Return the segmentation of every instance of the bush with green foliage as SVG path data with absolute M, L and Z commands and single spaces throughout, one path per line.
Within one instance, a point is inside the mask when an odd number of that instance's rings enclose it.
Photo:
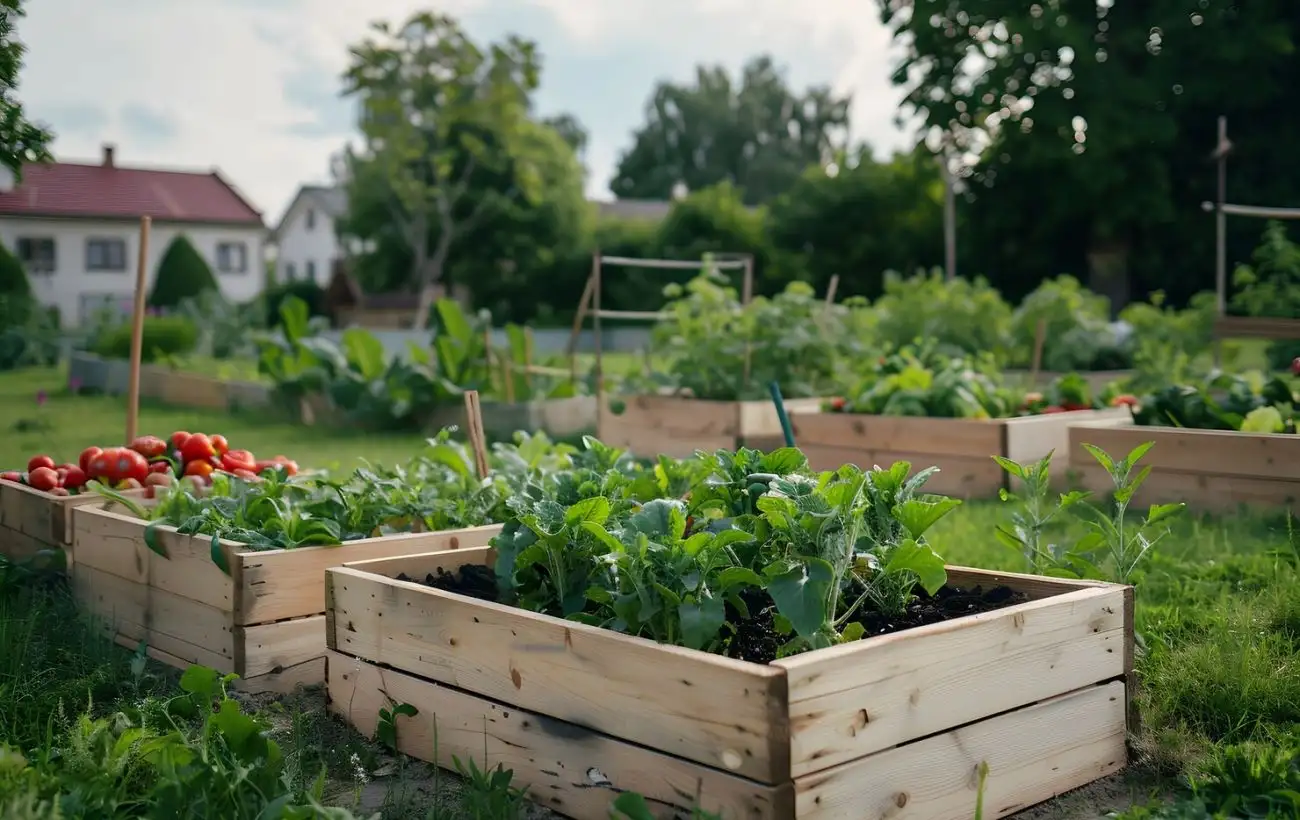
M 179 316 L 166 317 L 146 316 L 143 323 L 141 362 L 149 362 L 194 352 L 198 341 L 198 328 L 190 319 Z M 129 322 L 119 325 L 101 334 L 93 346 L 93 352 L 104 358 L 129 359 L 131 348 L 131 326 Z
M 280 327 L 282 320 L 282 311 L 285 301 L 291 298 L 295 298 L 303 302 L 307 309 L 308 317 L 324 317 L 328 315 L 326 307 L 326 294 L 324 289 L 313 280 L 293 280 L 269 286 L 260 297 L 262 304 L 264 326 L 270 328 Z
M 1043 322 L 1045 331 L 1041 367 L 1047 371 L 1104 370 L 1126 368 L 1132 362 L 1110 324 L 1110 305 L 1107 297 L 1091 292 L 1072 276 L 1063 275 L 1053 279 L 1045 280 L 1020 303 L 1013 316 L 1011 325 L 1014 345 L 1013 363 L 1020 366 L 1031 365 L 1039 321 Z
M 161 308 L 176 308 L 184 299 L 197 297 L 206 291 L 218 291 L 217 283 L 208 264 L 184 234 L 177 236 L 167 248 L 160 263 L 148 301 L 149 306 Z
M 1253 265 L 1239 265 L 1233 273 L 1233 283 L 1237 290 L 1231 300 L 1231 307 L 1235 313 L 1255 317 L 1300 318 L 1300 247 L 1290 240 L 1284 227 L 1280 222 L 1270 221 L 1263 234 L 1260 244 L 1252 254 Z M 1300 356 L 1300 340 L 1280 340 L 1270 343 L 1266 351 L 1268 367 L 1277 370 L 1289 369 L 1296 358 Z
M 982 276 L 972 280 L 960 278 L 947 282 L 941 272 L 937 271 L 906 278 L 895 272 L 886 272 L 883 296 L 875 303 L 877 341 L 890 349 L 896 349 L 921 341 L 934 342 L 941 351 L 957 354 L 973 354 L 989 352 L 1001 358 L 1006 356 L 1010 343 L 1011 307 Z
M 208 291 L 196 297 L 183 300 L 177 309 L 176 315 L 190 320 L 198 330 L 199 336 L 194 350 L 199 356 L 227 360 L 253 351 L 252 331 L 262 328 L 261 315 L 247 305 L 236 304 L 228 301 L 217 291 Z

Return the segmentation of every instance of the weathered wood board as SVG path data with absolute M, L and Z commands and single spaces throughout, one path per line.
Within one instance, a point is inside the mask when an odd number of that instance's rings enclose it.
M 711 401 L 675 396 L 630 396 L 626 397 L 607 397 L 598 409 L 598 438 L 608 445 L 627 449 L 636 457 L 654 458 L 661 454 L 676 458 L 687 458 L 697 450 L 734 449 L 741 445 L 756 446 L 767 449 L 780 442 L 783 433 L 772 401 Z M 787 413 L 819 414 L 824 398 L 786 399 Z
M 1124 765 L 1128 681 L 1133 670 L 1132 588 L 950 567 L 952 585 L 1007 585 L 1030 599 L 1006 608 L 759 665 L 688 650 L 397 580 L 493 561 L 491 549 L 464 550 L 354 563 L 326 571 L 330 707 L 364 732 L 373 732 L 385 695 L 419 708 L 410 739 L 398 735 L 404 751 L 430 760 L 433 715 L 450 724 L 440 736 L 439 763 L 489 747 L 487 764 L 505 763 L 541 802 L 577 818 L 604 818 L 618 789 L 647 790 L 657 813 L 668 818 L 701 796 L 703 808 L 739 818 L 890 817 L 968 818 L 976 802 L 972 774 L 981 761 L 989 763 L 985 816 L 999 817 L 1089 782 Z

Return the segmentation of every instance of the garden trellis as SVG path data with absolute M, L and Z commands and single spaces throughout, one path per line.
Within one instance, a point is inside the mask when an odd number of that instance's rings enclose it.
M 595 360 L 594 371 L 598 408 L 604 404 L 602 319 L 655 322 L 670 316 L 664 311 L 607 310 L 601 306 L 602 285 L 605 266 L 665 270 L 698 270 L 709 267 L 715 270 L 739 270 L 743 272 L 741 302 L 742 306 L 748 306 L 752 300 L 754 287 L 753 258 L 752 254 L 706 254 L 700 261 L 686 260 L 648 259 L 613 256 L 604 257 L 598 251 L 593 255 L 592 270 L 578 308 L 569 345 L 571 365 L 576 375 L 576 339 L 587 316 L 592 319 Z M 748 382 L 750 365 L 748 351 L 744 365 L 744 378 Z
M 1218 141 L 1210 157 L 1217 163 L 1217 202 L 1202 202 L 1203 211 L 1216 213 L 1216 317 L 1214 328 L 1216 364 L 1221 357 L 1221 340 L 1225 338 L 1256 338 L 1278 340 L 1300 339 L 1300 318 L 1227 316 L 1226 217 L 1230 215 L 1272 220 L 1300 220 L 1300 208 L 1265 207 L 1230 204 L 1226 202 L 1227 174 L 1227 158 L 1234 148 L 1227 135 L 1227 118 L 1221 115 L 1218 120 Z

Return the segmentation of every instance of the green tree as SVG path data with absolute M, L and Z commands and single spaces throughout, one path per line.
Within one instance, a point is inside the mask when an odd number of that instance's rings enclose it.
M 386 195 L 390 220 L 409 253 L 411 276 L 421 295 L 415 326 L 424 327 L 437 285 L 443 278 L 454 245 L 492 213 L 518 197 L 534 202 L 540 194 L 538 172 L 526 162 L 510 162 L 540 76 L 535 44 L 513 36 L 484 50 L 474 43 L 452 17 L 426 12 L 415 14 L 398 28 L 382 22 L 373 25 L 371 36 L 351 49 L 351 64 L 344 76 L 345 93 L 358 99 L 364 151 L 352 158 L 350 196 L 363 197 L 378 185 Z M 474 190 L 477 172 L 499 175 L 507 168 L 514 170 L 508 185 L 494 190 Z
M 876 298 L 882 293 L 885 270 L 912 272 L 942 265 L 942 182 L 936 161 L 924 148 L 880 163 L 874 160 L 867 146 L 840 158 L 832 172 L 819 166 L 810 166 L 794 185 L 770 205 L 766 232 L 777 251 L 797 261 L 790 265 L 804 270 L 819 294 L 825 291 L 833 274 L 840 277 L 837 293 L 841 296 L 860 295 Z
M 16 37 L 17 21 L 24 16 L 22 0 L 0 0 L 0 163 L 20 179 L 24 164 L 50 161 L 51 157 L 47 147 L 54 137 L 50 131 L 28 120 L 21 104 L 16 98 L 19 72 L 22 66 L 25 47 Z
M 609 187 L 618 198 L 669 200 L 680 184 L 693 192 L 725 181 L 739 187 L 747 204 L 762 203 L 785 191 L 809 165 L 822 162 L 834 155 L 846 142 L 850 99 L 834 95 L 828 86 L 812 86 L 800 94 L 793 92 L 770 57 L 761 56 L 748 62 L 736 83 L 722 66 L 699 66 L 694 86 L 663 82 L 656 87 L 646 107 L 646 124 L 635 134 L 633 147 L 622 156 Z
M 198 297 L 202 292 L 218 290 L 218 285 L 207 263 L 184 234 L 179 234 L 170 244 L 161 259 L 153 286 L 148 298 L 149 307 L 174 308 L 187 298 Z
M 1133 260 L 1166 268 L 1171 278 L 1187 280 L 1186 269 L 1171 263 L 1167 253 L 1196 242 L 1196 262 L 1208 273 L 1213 267 L 1204 238 L 1210 223 L 1197 206 L 1213 187 L 1213 168 L 1205 160 L 1214 143 L 1215 116 L 1226 113 L 1247 134 L 1285 120 L 1281 133 L 1295 136 L 1300 123 L 1292 113 L 1297 94 L 1291 63 L 1299 14 L 1295 4 L 1277 0 L 1243 3 L 1227 0 L 1112 2 L 1053 0 L 1028 4 L 1014 0 L 916 0 L 907 4 L 878 0 L 883 19 L 909 48 L 895 71 L 895 81 L 906 88 L 905 107 L 919 114 L 934 143 L 947 138 L 954 147 L 980 155 L 968 181 L 975 202 L 968 217 L 975 242 L 983 242 L 998 263 L 1035 265 L 1066 258 L 1089 269 L 1089 285 L 1110 296 L 1117 307 L 1129 298 Z M 1251 162 L 1267 162 L 1280 148 L 1262 149 Z M 1021 281 L 1010 291 L 1025 293 L 1034 283 Z
M 25 324 L 32 312 L 34 300 L 29 279 L 21 261 L 0 242 L 0 327 L 18 327 Z

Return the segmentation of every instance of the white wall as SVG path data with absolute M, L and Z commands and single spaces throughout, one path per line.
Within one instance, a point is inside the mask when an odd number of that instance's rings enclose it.
M 308 262 L 314 264 L 314 280 L 323 287 L 328 284 L 334 260 L 342 255 L 342 250 L 336 237 L 334 223 L 330 216 L 320 208 L 311 196 L 299 196 L 283 221 L 278 240 L 276 267 L 276 278 L 278 282 L 308 279 Z M 309 210 L 314 212 L 314 226 L 309 230 L 307 225 Z
M 135 222 L 109 221 L 0 218 L 0 241 L 17 256 L 19 238 L 52 238 L 55 242 L 55 271 L 51 274 L 28 273 L 34 294 L 43 304 L 59 307 L 63 327 L 78 326 L 93 308 L 86 307 L 90 297 L 110 297 L 128 306 L 133 298 L 139 248 L 139 225 Z M 243 227 L 211 226 L 153 222 L 150 234 L 147 267 L 147 289 L 152 287 L 160 260 L 174 238 L 182 232 L 207 261 L 224 296 L 231 301 L 244 301 L 255 297 L 265 286 L 264 248 L 266 241 L 266 229 L 257 226 Z M 87 242 L 89 238 L 124 239 L 126 271 L 87 271 Z M 217 268 L 217 245 L 222 242 L 243 242 L 247 247 L 245 271 L 224 273 Z

